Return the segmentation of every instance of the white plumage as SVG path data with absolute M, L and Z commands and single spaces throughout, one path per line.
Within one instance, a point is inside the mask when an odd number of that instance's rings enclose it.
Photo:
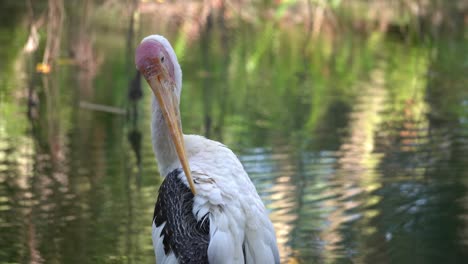
M 242 263 L 257 264 L 279 263 L 279 257 L 274 230 L 265 208 L 254 186 L 237 157 L 230 149 L 218 142 L 194 135 L 184 135 L 183 139 L 185 147 L 186 156 L 195 186 L 196 194 L 193 198 L 193 205 L 192 212 L 197 221 L 206 221 L 205 216 L 209 217 L 209 234 L 208 257 L 209 263 L 232 264 Z M 164 176 L 177 169 L 182 169 L 182 165 L 170 136 L 170 130 L 155 96 L 153 94 L 152 117 L 152 141 L 161 174 Z M 182 73 L 175 54 L 168 41 L 163 36 L 153 35 L 141 41 L 157 41 L 167 51 L 173 65 L 175 88 L 173 92 L 178 100 L 180 96 L 182 80 Z M 164 235 L 161 233 L 166 223 L 157 227 L 153 222 L 153 230 L 152 237 L 158 264 L 167 263 L 179 263 L 173 252 L 166 255 L 163 243 Z M 178 176 L 188 188 L 189 185 L 185 173 L 181 172 Z M 137 67 L 142 71 L 142 67 L 137 60 Z

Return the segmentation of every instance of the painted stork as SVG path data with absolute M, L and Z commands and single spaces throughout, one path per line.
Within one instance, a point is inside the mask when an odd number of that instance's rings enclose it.
M 279 263 L 279 255 L 274 230 L 265 208 L 253 184 L 235 154 L 223 144 L 195 135 L 183 135 L 179 109 L 180 96 L 182 85 L 182 72 L 175 53 L 167 39 L 158 35 L 152 35 L 143 39 L 136 51 L 135 60 L 137 69 L 143 74 L 153 93 L 151 130 L 153 148 L 161 175 L 165 176 L 159 192 L 155 207 L 152 226 L 152 236 L 157 264 L 170 263 L 209 263 L 214 264 L 233 263 L 249 263 L 262 264 Z

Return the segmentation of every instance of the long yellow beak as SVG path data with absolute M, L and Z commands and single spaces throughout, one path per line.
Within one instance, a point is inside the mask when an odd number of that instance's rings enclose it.
M 179 108 L 179 103 L 175 93 L 175 84 L 169 77 L 165 68 L 160 65 L 154 65 L 158 68 L 156 74 L 151 76 L 147 80 L 152 90 L 155 95 L 169 129 L 171 137 L 173 141 L 178 156 L 191 190 L 194 195 L 196 194 L 194 183 L 191 175 L 191 171 L 187 160 L 184 143 Z

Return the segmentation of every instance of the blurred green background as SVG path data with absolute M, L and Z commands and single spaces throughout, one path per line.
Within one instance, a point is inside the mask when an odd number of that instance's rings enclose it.
M 185 133 L 200 134 L 225 143 L 238 154 L 268 209 L 276 230 L 282 263 L 468 263 L 468 1 L 422 0 L 251 0 L 160 1 L 116 0 L 3 0 L 0 4 L 0 263 L 155 263 L 151 240 L 151 220 L 161 178 L 152 152 L 149 127 L 150 113 L 150 91 L 135 70 L 133 59 L 135 47 L 144 36 L 155 33 L 165 35 L 173 44 L 183 70 L 182 119 Z

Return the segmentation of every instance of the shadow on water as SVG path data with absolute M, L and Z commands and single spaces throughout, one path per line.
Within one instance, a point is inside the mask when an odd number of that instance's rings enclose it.
M 0 61 L 0 136 L 0 263 L 154 263 L 150 222 L 160 180 L 152 149 L 149 128 L 151 99 L 140 76 L 133 68 L 133 51 L 138 39 L 149 33 L 160 32 L 168 36 L 174 45 L 184 72 L 184 89 L 181 102 L 184 131 L 223 141 L 238 154 L 265 204 L 275 227 L 282 263 L 459 263 L 468 260 L 468 194 L 468 123 L 466 7 L 434 1 L 435 10 L 418 1 L 407 9 L 404 0 L 387 7 L 388 1 L 374 1 L 364 4 L 352 4 L 336 1 L 321 5 L 313 1 L 283 2 L 272 5 L 260 1 L 247 10 L 239 3 L 211 2 L 203 5 L 197 2 L 159 4 L 142 1 L 92 1 L 74 2 L 51 0 L 47 1 L 10 1 L 0 4 Z M 368 9 L 366 20 L 358 15 Z M 178 10 L 187 10 L 184 18 Z

